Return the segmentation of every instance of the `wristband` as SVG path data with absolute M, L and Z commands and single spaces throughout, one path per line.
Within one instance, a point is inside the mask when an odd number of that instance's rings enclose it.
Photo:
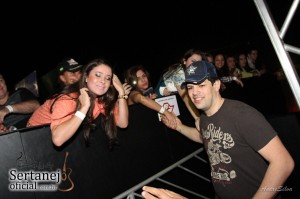
M 233 80 L 237 80 L 237 77 L 233 76 L 232 78 Z
M 84 119 L 86 115 L 83 113 L 79 111 L 76 111 L 75 116 L 76 116 L 82 120 L 84 120 Z
M 162 106 L 159 112 L 159 113 L 163 114 L 165 112 L 165 108 L 163 107 Z
M 9 113 L 12 113 L 14 110 L 12 106 L 11 105 L 7 105 L 6 107 L 9 111 Z

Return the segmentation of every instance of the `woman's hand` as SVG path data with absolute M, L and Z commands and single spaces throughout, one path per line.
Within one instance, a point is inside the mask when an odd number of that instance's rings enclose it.
M 171 93 L 166 87 L 163 91 L 163 96 L 167 96 L 171 95 Z
M 155 93 L 150 93 L 149 96 L 150 99 L 156 99 L 157 98 L 157 94 Z
M 90 106 L 90 98 L 88 94 L 88 88 L 82 88 L 80 89 L 80 93 L 79 100 L 81 105 L 80 109 L 82 113 L 83 112 L 85 114 L 86 114 Z
M 113 86 L 115 87 L 119 94 L 120 95 L 124 95 L 125 93 L 123 86 L 117 75 L 113 74 L 113 79 L 112 83 L 113 81 Z

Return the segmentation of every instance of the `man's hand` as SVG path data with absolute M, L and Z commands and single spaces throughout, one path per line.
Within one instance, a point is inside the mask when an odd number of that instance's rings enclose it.
M 177 130 L 178 126 L 180 126 L 182 124 L 180 119 L 172 112 L 172 114 L 175 120 L 169 120 L 165 115 L 161 115 L 162 122 L 169 128 L 174 129 L 172 130 Z
M 9 131 L 8 130 L 4 125 L 3 123 L 0 123 L 0 133 L 4 133 Z
M 1 109 L 0 112 L 0 123 L 3 123 L 5 117 L 9 112 L 9 110 L 5 107 Z

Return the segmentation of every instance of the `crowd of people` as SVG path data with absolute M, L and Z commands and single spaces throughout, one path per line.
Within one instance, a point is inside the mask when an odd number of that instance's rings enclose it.
M 162 122 L 169 128 L 176 130 L 193 141 L 203 144 L 210 161 L 212 182 L 214 186 L 217 198 L 274 198 L 277 192 L 264 192 L 263 187 L 278 187 L 282 185 L 293 170 L 294 165 L 293 160 L 274 130 L 259 111 L 236 98 L 232 99 L 227 98 L 226 92 L 231 89 L 233 84 L 239 89 L 243 89 L 245 85 L 243 81 L 248 78 L 260 77 L 268 73 L 266 66 L 258 62 L 258 50 L 254 49 L 234 55 L 227 55 L 220 53 L 213 55 L 197 49 L 188 49 L 178 63 L 172 64 L 162 75 L 155 88 L 151 84 L 151 76 L 144 65 L 133 65 L 124 72 L 124 79 L 120 79 L 114 72 L 111 64 L 108 60 L 101 58 L 92 60 L 85 65 L 81 65 L 72 58 L 63 59 L 58 65 L 58 87 L 42 104 L 28 89 L 19 89 L 13 92 L 8 91 L 4 78 L 0 73 L 0 132 L 4 133 L 19 128 L 50 124 L 53 144 L 59 147 L 63 145 L 80 129 L 83 133 L 83 137 L 88 145 L 91 130 L 95 128 L 97 118 L 101 116 L 101 127 L 106 133 L 110 148 L 117 142 L 117 128 L 127 128 L 129 115 L 128 105 L 141 104 L 161 114 Z M 191 127 L 184 125 L 174 113 L 168 111 L 153 99 L 170 95 L 177 94 L 181 97 L 193 119 L 196 126 Z M 171 191 L 152 187 L 145 187 L 142 195 L 146 198 L 186 198 Z

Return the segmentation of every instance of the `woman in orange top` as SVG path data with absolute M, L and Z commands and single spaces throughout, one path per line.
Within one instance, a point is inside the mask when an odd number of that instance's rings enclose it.
M 114 144 L 117 138 L 117 126 L 121 128 L 126 128 L 128 124 L 128 106 L 126 100 L 127 96 L 123 86 L 118 77 L 114 74 L 110 65 L 105 59 L 95 59 L 86 65 L 81 78 L 78 84 L 67 86 L 60 92 L 56 94 L 45 102 L 42 106 L 35 111 L 29 120 L 27 126 L 33 126 L 45 124 L 50 124 L 53 143 L 57 146 L 61 146 L 74 135 L 78 129 L 82 124 L 85 140 L 88 141 L 91 127 L 93 127 L 93 121 L 101 114 L 104 118 L 102 121 L 102 125 L 109 139 L 110 147 Z

